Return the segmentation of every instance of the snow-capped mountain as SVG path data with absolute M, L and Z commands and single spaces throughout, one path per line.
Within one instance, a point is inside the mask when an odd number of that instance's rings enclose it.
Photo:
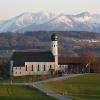
M 20 15 L 10 19 L 11 20 L 5 20 L 7 21 L 0 22 L 0 32 L 14 32 L 18 30 L 24 28 L 22 27 L 26 27 L 32 24 L 42 24 L 46 22 L 47 22 L 55 17 L 55 15 L 51 13 L 47 12 L 32 13 L 26 12 L 28 13 L 24 13 Z
M 17 32 L 33 31 L 41 31 L 39 30 L 48 31 L 83 31 L 96 32 L 100 32 L 100 15 L 98 14 L 92 14 L 88 12 L 84 12 L 76 15 L 69 15 L 61 14 L 57 15 L 49 12 L 41 12 L 37 13 L 24 13 L 20 15 L 10 19 L 11 20 L 8 20 L 0 22 L 0 32 L 14 32 L 19 31 Z

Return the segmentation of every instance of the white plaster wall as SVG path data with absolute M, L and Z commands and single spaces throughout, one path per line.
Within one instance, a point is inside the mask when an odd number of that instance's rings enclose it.
M 22 76 L 26 75 L 25 70 L 25 66 L 19 66 L 21 67 L 17 66 L 19 67 L 13 67 L 13 76 Z
M 44 74 L 48 74 L 50 67 L 51 64 L 53 69 L 55 65 L 55 63 L 53 62 L 25 62 L 25 66 L 21 67 L 17 66 L 19 67 L 13 67 L 13 76 L 18 76 L 31 75 L 37 75 Z M 40 71 L 36 70 L 38 69 L 38 64 L 40 67 Z M 44 72 L 44 64 L 46 69 Z M 34 68 L 33 67 L 33 72 L 32 69 L 32 64 Z M 27 72 L 26 69 L 26 64 L 27 66 Z
M 59 69 L 58 62 L 58 41 L 52 41 L 51 46 L 53 56 L 54 54 L 55 60 L 55 71 Z
M 54 56 L 58 55 L 58 41 L 52 41 L 51 46 L 52 52 Z

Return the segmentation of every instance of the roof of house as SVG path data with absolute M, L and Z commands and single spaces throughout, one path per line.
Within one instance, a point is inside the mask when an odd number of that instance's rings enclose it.
M 20 66 L 24 65 L 25 62 L 54 62 L 55 60 L 53 54 L 49 51 L 45 51 L 41 52 L 14 52 L 11 58 L 11 60 L 15 61 L 14 62 L 14 66 Z
M 59 65 L 62 65 L 66 64 L 64 65 L 69 64 L 78 64 L 82 63 L 83 60 L 82 57 L 61 57 L 61 55 L 58 59 Z
M 60 65 L 73 64 L 84 64 L 84 59 L 87 59 L 84 57 L 71 57 L 59 56 L 58 61 L 59 66 Z M 100 57 L 97 57 L 95 62 L 91 62 L 94 63 L 98 63 L 99 65 L 100 61 Z

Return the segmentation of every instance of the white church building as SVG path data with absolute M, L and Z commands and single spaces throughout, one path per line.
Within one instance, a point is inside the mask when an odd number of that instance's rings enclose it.
M 38 51 L 34 52 L 28 52 L 24 51 L 22 52 L 23 51 L 17 52 L 19 51 L 14 52 L 12 56 L 10 61 L 10 65 L 11 71 L 13 76 L 17 76 L 32 75 L 36 75 L 47 74 L 51 73 L 51 74 L 55 72 L 60 69 L 61 67 L 62 66 L 60 65 L 58 65 L 58 37 L 56 33 L 53 33 L 51 37 L 51 51 L 42 51 L 36 52 Z M 67 66 L 66 64 L 65 66 Z M 59 66 L 60 66 L 60 67 L 59 69 Z

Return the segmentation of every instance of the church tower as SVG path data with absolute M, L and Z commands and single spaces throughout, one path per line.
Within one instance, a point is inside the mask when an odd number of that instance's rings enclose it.
M 51 43 L 51 49 L 53 56 L 54 54 L 55 60 L 55 71 L 58 70 L 58 37 L 56 33 L 53 33 L 51 37 L 52 42 Z

